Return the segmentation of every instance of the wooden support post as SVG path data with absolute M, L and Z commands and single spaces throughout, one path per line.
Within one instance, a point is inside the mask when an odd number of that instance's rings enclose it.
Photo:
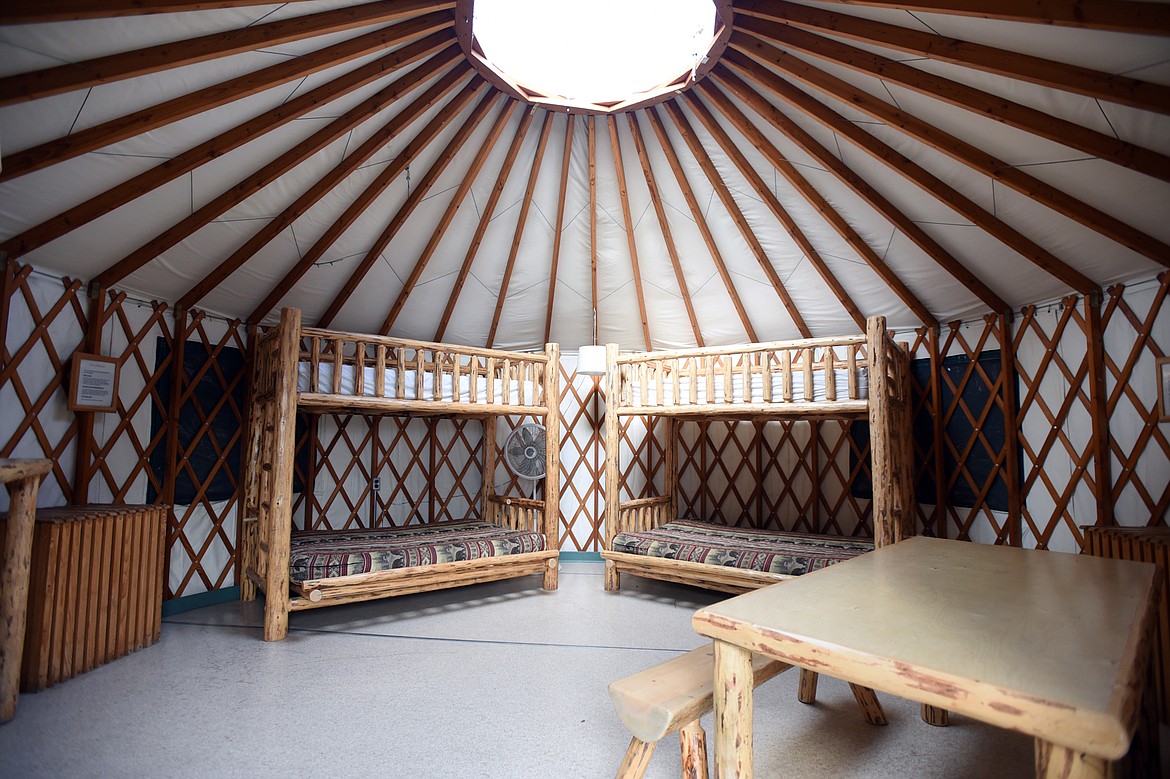
M 494 481 L 498 454 L 497 431 L 497 417 L 492 415 L 483 418 L 483 440 L 482 444 L 483 452 L 482 477 L 483 489 L 483 505 L 482 509 L 483 517 L 488 521 L 494 521 L 493 513 L 496 509 L 490 500 L 495 496 Z
M 90 461 L 94 442 L 95 411 L 77 411 L 75 413 L 78 429 L 75 451 L 74 473 L 71 494 L 71 503 L 82 505 L 89 503 L 89 487 L 91 475 Z M 101 334 L 103 329 L 105 314 L 105 290 L 94 282 L 89 289 L 90 300 L 86 334 L 80 348 L 83 353 L 99 354 L 101 347 Z
M 945 438 L 944 411 L 942 407 L 942 383 L 943 357 L 940 352 L 940 328 L 936 325 L 930 328 L 929 348 L 932 414 L 934 447 L 933 468 L 933 478 L 935 486 L 934 529 L 935 537 L 947 538 L 946 517 L 947 492 L 945 485 Z
M 663 495 L 670 499 L 666 507 L 666 522 L 673 522 L 677 517 L 678 462 L 677 453 L 678 419 L 674 417 L 666 417 L 667 425 L 667 437 L 664 467 L 665 471 Z
M 273 440 L 271 488 L 270 495 L 261 495 L 260 521 L 268 526 L 266 532 L 262 530 L 260 538 L 267 541 L 265 572 L 265 610 L 264 641 L 280 640 L 287 636 L 289 603 L 289 570 L 292 486 L 294 462 L 296 395 L 301 317 L 300 310 L 287 308 L 282 310 L 279 341 L 274 363 L 280 368 L 275 383 L 274 409 L 269 423 L 273 425 Z
M 1085 296 L 1085 312 L 1089 392 L 1094 460 L 1094 490 L 1096 497 L 1096 525 L 1105 526 L 1114 524 L 1112 497 L 1113 491 L 1107 397 L 1105 385 L 1104 337 L 1101 319 L 1102 294 L 1098 289 Z
M 1001 380 L 1003 384 L 1002 397 L 1005 433 L 1004 481 L 1008 497 L 1008 515 L 1009 543 L 1013 546 L 1022 546 L 1022 500 L 1020 479 L 1019 440 L 1016 393 L 1017 382 L 1014 339 L 1011 329 L 1013 319 L 1010 313 L 998 315 L 1001 341 Z
M 617 530 L 618 510 L 621 498 L 619 480 L 620 426 L 616 410 L 619 402 L 619 379 L 617 363 L 618 345 L 611 343 L 606 346 L 607 373 L 606 378 L 605 446 L 605 550 L 611 550 L 614 536 Z M 620 578 L 613 561 L 607 560 L 605 564 L 605 590 L 616 591 L 620 586 Z
M 817 687 L 819 676 L 816 672 L 801 667 L 799 675 L 798 694 L 798 701 L 805 704 L 813 704 L 816 700 Z
M 544 349 L 549 360 L 545 368 L 544 385 L 544 400 L 547 410 L 545 423 L 546 435 L 546 457 L 544 524 L 547 548 L 559 550 L 560 520 L 560 427 L 561 422 L 560 401 L 560 352 L 558 343 L 548 343 Z M 558 586 L 558 558 L 552 558 L 548 562 L 543 581 L 544 590 L 555 590 Z
M 179 420 L 181 414 L 183 385 L 185 377 L 186 310 L 177 306 L 173 313 L 174 324 L 170 354 L 170 367 L 171 385 L 168 399 L 166 423 L 166 455 L 163 478 L 163 502 L 167 507 L 166 539 L 163 566 L 164 596 L 169 593 L 171 550 L 174 540 L 172 534 L 179 525 L 174 507 L 178 464 L 179 444 L 178 440 Z
M 895 442 L 891 440 L 893 408 L 889 378 L 890 367 L 885 342 L 885 317 L 871 317 L 867 322 L 867 349 L 869 361 L 869 408 L 871 459 L 871 472 L 873 476 L 872 512 L 874 527 L 875 546 L 879 548 L 896 542 L 901 536 L 897 526 L 900 518 L 895 514 L 894 456 Z

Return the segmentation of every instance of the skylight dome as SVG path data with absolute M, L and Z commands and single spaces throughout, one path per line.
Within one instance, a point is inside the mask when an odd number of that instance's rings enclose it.
M 491 79 L 532 102 L 585 111 L 614 111 L 644 104 L 688 86 L 703 71 L 715 45 L 727 30 L 720 7 L 710 0 L 589 0 L 585 2 L 550 2 L 546 0 L 475 0 L 471 18 L 462 20 L 471 31 L 461 35 L 466 47 L 469 38 L 472 58 Z

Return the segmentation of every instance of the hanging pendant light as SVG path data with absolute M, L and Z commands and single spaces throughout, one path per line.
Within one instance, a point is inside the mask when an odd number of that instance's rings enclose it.
M 576 370 L 576 374 L 591 376 L 603 376 L 607 373 L 606 358 L 606 346 L 593 344 L 580 346 L 578 350 L 578 360 Z

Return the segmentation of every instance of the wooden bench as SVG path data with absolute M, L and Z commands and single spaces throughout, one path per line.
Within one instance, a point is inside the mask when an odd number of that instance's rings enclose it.
M 708 776 L 705 732 L 700 724 L 700 717 L 713 708 L 714 649 L 710 643 L 678 657 L 611 683 L 608 690 L 618 716 L 633 736 L 617 773 L 618 779 L 638 779 L 643 776 L 658 741 L 674 732 L 679 731 L 683 778 L 704 779 Z M 867 722 L 886 725 L 884 712 L 872 690 L 850 684 Z M 759 655 L 752 655 L 753 686 L 757 686 L 790 668 L 786 663 Z M 814 701 L 816 674 L 802 670 L 802 701 L 808 703 Z M 811 694 L 806 701 L 806 686 L 811 684 Z

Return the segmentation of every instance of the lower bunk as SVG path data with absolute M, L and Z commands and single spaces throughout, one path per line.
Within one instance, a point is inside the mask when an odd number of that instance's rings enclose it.
M 493 497 L 489 500 L 496 505 L 499 523 L 471 520 L 368 530 L 295 532 L 288 538 L 288 564 L 280 571 L 267 571 L 257 519 L 246 519 L 240 553 L 245 572 L 241 587 L 241 600 L 254 600 L 259 590 L 265 593 L 265 639 L 277 640 L 286 634 L 288 612 L 540 574 L 544 589 L 557 589 L 558 550 L 550 547 L 545 533 L 540 531 L 543 501 Z
M 817 570 L 853 558 L 875 548 L 872 540 L 858 538 L 733 527 L 695 520 L 668 520 L 669 498 L 657 497 L 622 503 L 621 531 L 614 534 L 602 556 L 606 562 L 606 589 L 617 590 L 620 586 L 620 575 L 625 573 L 733 593 L 744 592 Z

